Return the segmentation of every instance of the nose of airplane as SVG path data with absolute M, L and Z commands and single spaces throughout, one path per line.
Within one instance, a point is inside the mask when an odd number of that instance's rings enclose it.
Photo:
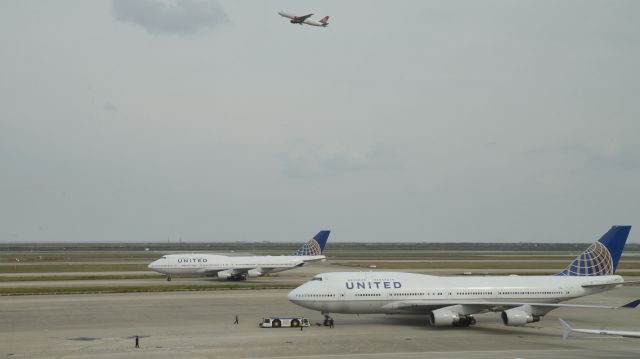
M 298 287 L 289 292 L 287 298 L 288 296 L 288 300 L 295 302 L 295 301 L 297 297 L 299 287 Z
M 152 270 L 156 267 L 157 263 L 157 260 L 152 262 L 148 265 L 148 269 Z

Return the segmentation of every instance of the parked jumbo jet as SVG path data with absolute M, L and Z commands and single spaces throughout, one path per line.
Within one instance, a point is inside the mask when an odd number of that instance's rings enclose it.
M 148 265 L 149 269 L 166 275 L 169 282 L 172 274 L 195 274 L 209 276 L 215 276 L 219 279 L 236 280 L 244 280 L 248 277 L 255 277 L 270 273 L 279 272 L 300 267 L 309 262 L 321 261 L 327 258 L 322 254 L 331 231 L 325 230 L 320 232 L 291 255 L 287 256 L 237 256 L 231 257 L 222 255 L 204 254 L 182 254 L 166 255 Z
M 328 21 L 330 16 L 326 16 L 317 22 L 309 19 L 313 14 L 311 14 L 300 16 L 293 15 L 288 13 L 284 11 L 281 11 L 277 13 L 281 16 L 291 19 L 289 23 L 296 24 L 301 24 L 299 25 L 305 24 L 313 26 L 325 27 L 329 25 Z
M 628 308 L 637 306 L 639 301 L 633 302 L 621 307 L 612 307 L 558 303 L 564 301 L 609 290 L 624 284 L 623 278 L 614 274 L 630 230 L 631 226 L 613 226 L 609 231 L 571 262 L 562 272 L 549 276 L 443 277 L 408 273 L 388 272 L 339 272 L 319 274 L 289 293 L 288 299 L 299 306 L 324 312 L 361 314 L 365 313 L 410 314 L 427 314 L 429 324 L 436 326 L 468 326 L 476 323 L 473 314 L 489 312 L 500 312 L 503 323 L 510 326 L 519 326 L 538 321 L 551 310 L 560 307 L 593 308 Z

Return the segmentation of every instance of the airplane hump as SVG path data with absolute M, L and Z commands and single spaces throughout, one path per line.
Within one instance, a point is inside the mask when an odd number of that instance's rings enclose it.
M 630 231 L 631 226 L 620 226 L 614 226 L 600 238 L 579 255 L 561 272 L 557 275 L 570 276 L 596 276 L 611 275 L 615 274 L 618 264 L 620 258 Z

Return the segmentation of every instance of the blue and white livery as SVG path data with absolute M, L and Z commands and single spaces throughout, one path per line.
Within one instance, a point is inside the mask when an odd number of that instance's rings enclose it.
M 582 253 L 564 270 L 556 275 L 546 276 L 494 276 L 474 277 L 452 276 L 448 277 L 396 272 L 343 272 L 325 273 L 314 276 L 312 280 L 291 291 L 288 296 L 289 300 L 300 306 L 323 312 L 363 314 L 368 313 L 406 314 L 413 313 L 426 315 L 430 324 L 436 326 L 468 326 L 476 323 L 474 314 L 489 312 L 500 312 L 504 325 L 517 326 L 538 321 L 551 310 L 561 307 L 598 308 L 617 308 L 588 305 L 559 304 L 564 301 L 613 289 L 624 284 L 623 278 L 614 274 L 630 230 L 630 226 L 613 226 L 602 238 Z M 634 302 L 624 308 L 637 306 L 639 302 Z
M 176 254 L 166 255 L 148 265 L 148 269 L 167 275 L 167 280 L 171 281 L 171 275 L 178 274 L 213 276 L 219 279 L 236 280 L 244 280 L 248 277 L 255 277 L 270 273 L 280 272 L 303 266 L 307 262 L 323 261 L 327 258 L 322 254 L 327 243 L 330 232 L 329 230 L 322 230 L 290 256 L 230 256 L 210 254 Z

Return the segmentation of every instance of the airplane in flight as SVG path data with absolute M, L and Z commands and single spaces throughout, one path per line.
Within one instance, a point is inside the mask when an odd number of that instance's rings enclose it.
M 583 329 L 573 328 L 567 323 L 563 319 L 559 318 L 559 320 L 563 327 L 563 339 L 566 340 L 571 332 L 585 333 L 589 334 L 608 335 L 624 337 L 636 338 L 640 338 L 640 331 L 631 331 L 609 330 L 605 330 Z
M 230 256 L 210 254 L 175 254 L 165 255 L 147 266 L 150 270 L 167 275 L 167 280 L 171 282 L 171 275 L 176 274 L 201 275 L 236 281 L 245 280 L 249 277 L 257 277 L 265 274 L 284 271 L 300 267 L 309 262 L 323 261 L 327 258 L 322 254 L 329 236 L 330 230 L 323 230 L 297 250 L 292 255 L 284 256 Z
M 311 20 L 310 18 L 314 14 L 309 14 L 300 16 L 293 15 L 281 10 L 278 14 L 283 17 L 289 18 L 292 24 L 298 24 L 302 25 L 304 24 L 308 25 L 321 27 L 325 27 L 329 25 L 329 16 L 325 16 L 325 17 L 318 21 Z
M 300 306 L 325 313 L 344 313 L 357 314 L 374 313 L 427 315 L 429 325 L 437 326 L 468 326 L 477 323 L 474 314 L 490 312 L 500 312 L 503 325 L 519 326 L 538 321 L 551 310 L 561 307 L 613 309 L 635 307 L 640 301 L 630 303 L 626 306 L 614 307 L 591 305 L 559 304 L 564 301 L 613 289 L 626 283 L 621 276 L 614 275 L 631 227 L 627 226 L 613 226 L 610 230 L 578 256 L 563 270 L 555 275 L 541 276 L 497 276 L 471 277 L 437 276 L 396 272 L 338 272 L 317 274 L 308 282 L 292 290 L 287 296 L 290 301 Z

